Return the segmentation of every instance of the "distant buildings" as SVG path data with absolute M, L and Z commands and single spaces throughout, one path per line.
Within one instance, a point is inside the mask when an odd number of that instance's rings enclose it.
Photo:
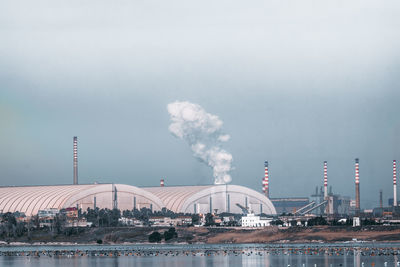
M 161 216 L 154 216 L 149 218 L 149 222 L 151 226 L 187 226 L 192 224 L 192 217 L 190 216 L 178 216 L 177 218 L 173 218 Z
M 133 226 L 140 227 L 144 226 L 143 221 L 133 218 L 130 218 L 122 217 L 120 218 L 119 219 L 119 223 L 123 225 L 129 226 Z

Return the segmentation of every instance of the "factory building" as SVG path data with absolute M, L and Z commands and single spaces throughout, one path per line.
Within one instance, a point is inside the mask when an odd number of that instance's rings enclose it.
M 128 210 L 147 208 L 156 211 L 165 208 L 177 213 L 211 213 L 217 210 L 218 212 L 243 213 L 243 207 L 255 213 L 276 214 L 275 208 L 269 199 L 262 194 L 246 187 L 234 185 L 181 186 L 171 187 L 155 187 L 141 188 L 133 186 L 121 184 L 89 184 L 85 185 L 28 186 L 14 187 L 0 187 L 0 212 L 23 212 L 26 216 L 30 216 L 38 214 L 39 210 L 59 209 L 74 207 L 84 210 L 88 208 L 102 208 Z

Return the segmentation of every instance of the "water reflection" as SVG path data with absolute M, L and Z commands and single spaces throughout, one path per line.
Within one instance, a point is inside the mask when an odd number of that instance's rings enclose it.
M 354 252 L 354 266 L 356 267 L 360 267 L 361 265 L 361 255 L 359 249 L 355 249 Z
M 324 265 L 325 267 L 329 267 L 329 260 L 327 252 L 325 252 L 324 257 Z
M 264 266 L 267 267 L 271 267 L 270 261 L 270 257 L 269 253 L 264 253 Z

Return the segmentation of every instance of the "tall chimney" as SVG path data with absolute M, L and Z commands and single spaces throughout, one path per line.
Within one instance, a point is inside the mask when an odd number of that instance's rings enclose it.
M 355 160 L 355 178 L 356 196 L 356 215 L 358 216 L 360 213 L 360 195 L 359 178 L 359 160 L 357 157 Z
M 380 204 L 380 208 L 383 209 L 383 193 L 381 188 L 379 198 Z
M 328 186 L 327 171 L 327 161 L 324 161 L 324 199 L 327 200 L 328 194 Z
M 268 165 L 268 161 L 265 161 L 264 165 L 265 169 L 265 175 L 263 181 L 263 190 L 266 197 L 269 198 L 269 176 Z
M 74 136 L 73 139 L 73 184 L 76 185 L 78 184 L 78 166 L 77 149 L 77 136 Z
M 397 206 L 397 177 L 396 164 L 396 160 L 393 160 L 393 206 Z
M 325 214 L 328 214 L 329 212 L 329 207 L 328 192 L 328 187 L 327 170 L 327 161 L 324 161 L 324 200 L 328 202 L 325 206 Z
M 164 179 L 161 179 L 160 182 L 160 187 L 164 187 Z

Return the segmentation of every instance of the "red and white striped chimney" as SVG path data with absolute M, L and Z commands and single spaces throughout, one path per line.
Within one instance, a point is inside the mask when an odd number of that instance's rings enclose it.
M 324 161 L 324 199 L 326 200 L 328 196 L 328 186 L 327 171 L 327 161 Z
M 161 179 L 160 182 L 160 187 L 164 187 L 164 179 Z
M 76 185 L 78 184 L 78 149 L 77 145 L 78 147 L 77 141 L 78 143 L 77 136 L 74 136 L 73 139 L 73 184 Z
M 356 215 L 359 215 L 360 211 L 360 196 L 359 179 L 359 160 L 357 157 L 355 160 L 355 177 L 356 195 Z
M 393 160 L 393 206 L 397 206 L 397 175 L 396 164 L 396 160 Z
M 265 161 L 264 165 L 265 169 L 265 175 L 263 181 L 263 191 L 265 195 L 265 196 L 269 198 L 269 176 L 268 165 L 268 161 Z

